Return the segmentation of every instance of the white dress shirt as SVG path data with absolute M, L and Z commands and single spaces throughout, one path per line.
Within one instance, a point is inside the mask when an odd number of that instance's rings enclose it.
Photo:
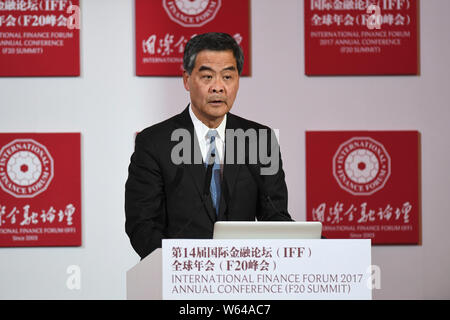
M 198 119 L 192 110 L 192 106 L 190 104 L 189 111 L 194 127 L 197 136 L 202 156 L 204 163 L 208 160 L 206 159 L 207 153 L 210 147 L 210 141 L 207 137 L 208 130 L 214 129 L 207 126 L 202 122 Z M 225 143 L 225 132 L 227 117 L 226 113 L 224 118 L 220 125 L 216 128 L 218 135 L 215 140 L 217 152 L 219 157 L 221 168 L 223 168 L 224 159 Z

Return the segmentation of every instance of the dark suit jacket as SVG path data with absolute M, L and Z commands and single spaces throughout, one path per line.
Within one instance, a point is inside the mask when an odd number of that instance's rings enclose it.
M 161 245 L 161 240 L 165 238 L 207 239 L 213 237 L 213 225 L 218 220 L 250 221 L 255 220 L 292 220 L 287 210 L 287 189 L 280 154 L 278 152 L 280 168 L 276 174 L 269 176 L 261 176 L 259 187 L 250 167 L 244 164 L 224 164 L 221 188 L 221 197 L 218 217 L 213 208 L 211 198 L 204 195 L 206 170 L 203 163 L 194 164 L 194 153 L 200 154 L 200 150 L 188 107 L 182 113 L 160 123 L 147 128 L 137 135 L 135 142 L 135 148 L 129 167 L 129 174 L 125 189 L 126 231 L 136 252 L 143 258 Z M 180 128 L 186 129 L 191 133 L 192 160 L 191 164 L 174 164 L 171 159 L 172 148 L 181 141 L 171 141 L 172 132 Z M 227 118 L 226 129 L 240 129 L 246 130 L 252 128 L 256 130 L 270 128 L 228 113 Z M 270 195 L 271 202 L 267 200 L 263 193 Z M 261 180 L 264 184 L 265 192 L 261 190 Z

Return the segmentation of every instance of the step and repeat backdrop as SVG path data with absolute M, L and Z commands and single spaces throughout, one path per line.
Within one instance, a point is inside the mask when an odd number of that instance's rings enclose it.
M 323 222 L 323 234 L 328 238 L 371 238 L 373 244 L 419 244 L 421 229 L 420 171 L 421 153 L 420 133 L 416 131 L 384 131 L 381 126 L 378 131 L 352 131 L 306 131 L 306 218 Z M 83 154 L 80 143 L 82 132 L 66 133 L 14 133 L 2 132 L 0 136 L 0 247 L 29 246 L 82 246 L 81 226 L 84 216 L 92 213 L 82 211 L 82 195 L 81 166 L 88 160 Z M 419 75 L 418 7 L 416 0 L 304 0 L 304 24 L 305 76 L 344 75 Z M 135 76 L 181 76 L 183 50 L 188 40 L 196 34 L 212 31 L 228 32 L 242 46 L 246 59 L 243 75 L 251 77 L 251 0 L 135 0 L 135 34 L 129 34 L 135 41 Z M 80 1 L 72 0 L 1 0 L 0 5 L 0 77 L 80 76 Z M 295 190 L 290 190 L 290 194 L 295 196 Z

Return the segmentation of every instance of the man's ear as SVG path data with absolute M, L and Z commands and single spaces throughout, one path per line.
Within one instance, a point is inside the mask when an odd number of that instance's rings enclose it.
M 183 73 L 183 82 L 184 86 L 187 91 L 190 91 L 190 86 L 189 88 L 188 80 L 190 76 L 186 70 L 184 70 Z

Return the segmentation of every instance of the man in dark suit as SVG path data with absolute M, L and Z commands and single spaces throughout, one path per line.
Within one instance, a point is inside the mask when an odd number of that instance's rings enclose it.
M 214 222 L 221 220 L 247 221 L 258 220 L 292 220 L 287 210 L 287 189 L 277 142 L 270 128 L 237 116 L 229 112 L 237 95 L 244 58 L 241 48 L 231 36 L 221 33 L 207 33 L 192 38 L 186 45 L 183 62 L 183 83 L 190 96 L 190 103 L 183 112 L 167 120 L 146 129 L 137 135 L 125 189 L 126 231 L 136 252 L 143 258 L 161 245 L 161 240 L 167 238 L 212 238 Z M 275 170 L 262 171 L 275 162 Z

